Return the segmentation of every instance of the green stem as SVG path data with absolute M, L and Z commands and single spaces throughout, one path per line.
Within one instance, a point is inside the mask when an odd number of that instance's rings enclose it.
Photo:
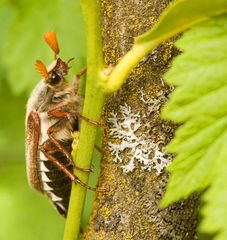
M 125 55 L 115 67 L 108 78 L 104 80 L 102 84 L 104 89 L 107 93 L 111 93 L 117 91 L 126 80 L 129 74 L 134 67 L 138 64 L 141 59 L 145 56 L 153 49 L 158 45 L 158 41 L 154 41 L 153 43 L 148 46 L 145 44 L 134 44 L 132 49 Z
M 83 115 L 92 120 L 100 120 L 102 110 L 104 103 L 105 95 L 99 86 L 103 76 L 99 73 L 104 69 L 103 64 L 102 45 L 100 23 L 100 11 L 99 0 L 81 0 L 82 8 L 86 27 L 87 37 L 87 73 L 86 86 L 85 99 L 83 111 Z M 83 210 L 86 194 L 86 189 L 77 184 L 72 184 L 71 194 L 68 211 L 65 228 L 64 240 L 74 240 L 78 238 L 80 231 L 80 227 Z M 78 146 L 76 151 L 75 162 L 76 165 L 82 168 L 90 168 L 96 136 L 96 126 L 84 121 L 82 121 Z M 77 170 L 73 171 L 77 177 L 86 184 L 88 181 L 88 174 Z

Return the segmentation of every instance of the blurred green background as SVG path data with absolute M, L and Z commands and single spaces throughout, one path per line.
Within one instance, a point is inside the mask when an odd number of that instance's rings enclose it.
M 0 27 L 1 31 L 0 36 L 0 240 L 10 239 L 19 240 L 38 240 L 42 239 L 55 240 L 62 239 L 64 226 L 64 219 L 58 215 L 46 198 L 29 188 L 27 182 L 25 169 L 24 144 L 24 119 L 26 102 L 31 91 L 34 86 L 41 78 L 36 71 L 34 65 L 36 59 L 40 59 L 47 65 L 53 61 L 53 53 L 43 40 L 43 34 L 49 30 L 53 30 L 57 32 L 60 48 L 60 57 L 67 60 L 72 57 L 76 57 L 72 64 L 71 72 L 69 79 L 82 67 L 85 66 L 86 51 L 85 46 L 86 41 L 82 16 L 79 1 L 71 0 L 55 0 L 51 1 L 41 0 L 37 1 L 21 0 L 0 0 Z M 89 205 L 85 210 L 84 224 L 86 223 L 90 210 Z M 91 205 L 92 197 L 92 193 L 89 192 L 88 204 Z M 94 181 L 90 184 L 94 185 Z

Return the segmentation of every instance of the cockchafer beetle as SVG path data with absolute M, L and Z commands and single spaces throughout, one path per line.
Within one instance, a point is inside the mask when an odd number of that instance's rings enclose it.
M 37 60 L 35 66 L 43 78 L 35 87 L 27 103 L 26 120 L 25 122 L 27 175 L 30 186 L 47 196 L 61 215 L 66 216 L 67 212 L 71 187 L 72 181 L 89 189 L 97 191 L 106 191 L 102 189 L 93 188 L 80 181 L 73 173 L 73 167 L 83 171 L 92 171 L 89 169 L 83 169 L 76 166 L 71 159 L 72 143 L 73 141 L 72 132 L 79 130 L 79 117 L 93 123 L 97 123 L 84 117 L 80 114 L 82 106 L 83 98 L 77 94 L 78 90 L 78 85 L 80 77 L 87 71 L 83 68 L 70 86 L 66 81 L 66 77 L 69 69 L 69 63 L 72 59 L 66 62 L 57 57 L 59 53 L 59 48 L 55 32 L 50 31 L 45 34 L 44 38 L 55 54 L 55 60 L 48 68 L 39 60 Z

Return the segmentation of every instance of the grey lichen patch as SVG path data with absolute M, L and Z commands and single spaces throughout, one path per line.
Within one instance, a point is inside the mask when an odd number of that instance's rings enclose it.
M 119 113 L 111 112 L 111 116 L 108 120 L 111 124 L 109 131 L 110 135 L 114 138 L 114 142 L 109 142 L 109 148 L 111 153 L 113 157 L 113 161 L 121 163 L 127 161 L 121 167 L 125 173 L 132 172 L 136 166 L 136 162 L 142 163 L 140 164 L 141 169 L 150 171 L 155 169 L 158 176 L 169 163 L 172 157 L 171 155 L 166 153 L 164 149 L 165 142 L 161 138 L 157 140 L 152 139 L 152 135 L 148 134 L 151 130 L 151 123 L 146 120 L 154 112 L 159 112 L 161 106 L 166 99 L 162 92 L 163 91 L 159 92 L 157 98 L 146 98 L 143 90 L 141 88 L 141 93 L 140 100 L 147 105 L 147 110 L 145 113 L 135 112 L 127 104 L 121 105 Z M 124 160 L 120 153 L 126 151 L 126 157 L 124 154 Z

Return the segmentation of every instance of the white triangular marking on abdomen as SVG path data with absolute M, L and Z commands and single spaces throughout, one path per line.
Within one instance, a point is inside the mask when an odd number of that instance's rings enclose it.
M 43 182 L 43 190 L 47 191 L 48 192 L 53 190 L 54 189 L 50 187 L 47 183 Z
M 40 151 L 40 160 L 43 161 L 47 161 L 48 159 L 43 152 Z
M 51 181 L 47 176 L 45 172 L 41 171 L 40 174 L 41 172 L 41 178 L 43 182 L 51 182 Z
M 40 171 L 47 172 L 51 171 L 45 166 L 45 165 L 43 161 L 40 161 Z
M 54 194 L 55 193 L 49 192 L 50 196 L 52 201 L 55 202 L 62 201 L 62 198 L 59 197 Z
M 59 207 L 65 211 L 66 210 L 64 206 L 59 202 L 55 202 L 55 204 L 59 206 Z

